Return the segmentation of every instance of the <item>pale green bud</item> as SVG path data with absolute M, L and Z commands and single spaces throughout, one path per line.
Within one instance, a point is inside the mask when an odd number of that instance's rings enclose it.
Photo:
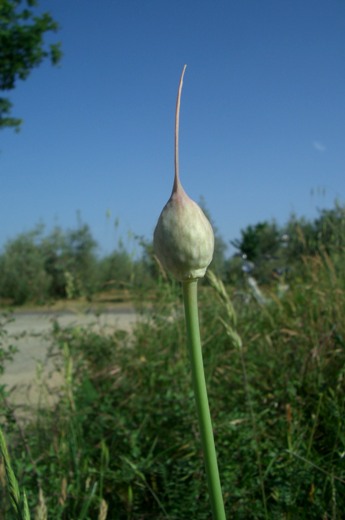
M 210 223 L 201 209 L 185 192 L 179 180 L 178 163 L 178 140 L 180 99 L 184 72 L 184 66 L 180 82 L 176 111 L 175 136 L 175 176 L 173 190 L 170 198 L 162 211 L 154 232 L 154 250 L 163 267 L 176 277 L 180 281 L 199 278 L 204 276 L 207 268 L 212 260 L 214 249 L 214 234 Z
M 179 280 L 183 280 L 204 277 L 207 268 L 212 260 L 214 248 L 214 234 L 210 223 L 201 209 L 193 200 L 191 200 L 180 185 L 180 189 L 173 193 L 164 208 L 160 216 L 154 232 L 154 246 L 155 252 L 163 267 L 169 271 Z

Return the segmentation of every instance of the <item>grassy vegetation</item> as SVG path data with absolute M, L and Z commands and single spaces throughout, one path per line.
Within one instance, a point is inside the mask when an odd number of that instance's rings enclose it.
M 304 258 L 283 297 L 278 297 L 274 283 L 264 292 L 268 302 L 264 306 L 236 291 L 224 290 L 220 280 L 203 284 L 200 293 L 200 322 L 206 375 L 227 518 L 246 519 L 341 519 L 345 508 L 345 272 L 344 253 L 340 250 L 335 254 L 322 253 Z M 152 305 L 131 335 L 117 330 L 112 336 L 96 334 L 87 329 L 54 327 L 54 340 L 63 360 L 58 368 L 64 375 L 59 402 L 53 410 L 39 409 L 28 425 L 20 426 L 8 409 L 1 421 L 20 488 L 25 490 L 32 517 L 61 519 L 211 519 L 191 384 L 180 286 L 162 279 L 152 291 Z M 15 518 L 5 486 L 4 472 L 0 470 L 1 494 L 0 517 Z M 228 298 L 230 294 L 236 316 Z

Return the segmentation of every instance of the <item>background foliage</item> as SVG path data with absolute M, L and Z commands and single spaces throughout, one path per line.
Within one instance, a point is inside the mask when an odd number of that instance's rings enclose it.
M 8 241 L 0 254 L 0 300 L 15 304 L 22 304 L 26 302 L 46 303 L 58 299 L 82 297 L 91 300 L 100 291 L 123 288 L 146 288 L 153 285 L 162 274 L 155 260 L 151 243 L 141 237 L 135 237 L 139 247 L 135 255 L 128 251 L 121 240 L 111 253 L 105 256 L 100 256 L 97 242 L 92 235 L 90 227 L 79 218 L 76 228 L 64 230 L 58 227 L 46 234 L 43 224 Z M 231 242 L 236 253 L 227 257 L 227 244 L 220 235 L 215 224 L 215 253 L 211 268 L 225 283 L 230 283 L 238 288 L 246 286 L 249 277 L 254 277 L 260 285 L 283 284 L 294 278 L 303 267 L 303 258 L 332 252 L 333 256 L 341 254 L 345 245 L 345 208 L 337 203 L 332 209 L 321 211 L 313 222 L 293 215 L 284 226 L 280 226 L 275 222 L 261 222 L 255 225 L 251 225 L 241 231 L 241 237 Z
M 0 5 L 0 92 L 6 92 L 14 89 L 18 80 L 25 80 L 34 68 L 40 65 L 44 59 L 49 59 L 53 65 L 58 63 L 61 57 L 60 43 L 45 45 L 44 37 L 47 33 L 57 31 L 58 25 L 48 12 L 39 14 L 37 10 L 38 2 L 34 0 L 1 0 Z M 21 119 L 16 118 L 11 115 L 12 104 L 7 97 L 0 97 L 0 128 L 13 127 L 18 130 L 22 122 Z
M 238 262 L 239 278 L 222 292 L 221 280 L 210 285 L 206 280 L 200 287 L 200 321 L 206 374 L 222 483 L 228 517 L 240 519 L 342 519 L 345 508 L 345 321 L 345 251 L 343 239 L 344 210 L 338 206 L 322 213 L 313 223 L 293 218 L 283 227 L 268 223 L 245 230 L 237 245 L 240 254 L 224 261 L 224 282 L 234 275 L 233 263 Z M 185 330 L 180 288 L 155 266 L 149 244 L 144 244 L 144 257 L 134 261 L 122 247 L 105 259 L 97 259 L 88 227 L 81 223 L 75 231 L 56 230 L 46 238 L 41 230 L 17 240 L 44 280 L 48 251 L 61 272 L 81 263 L 73 260 L 83 251 L 88 259 L 83 269 L 103 270 L 102 282 L 116 279 L 114 269 L 127 279 L 141 319 L 130 333 L 116 329 L 109 335 L 78 327 L 62 328 L 54 325 L 52 349 L 63 382 L 55 406 L 30 411 L 30 420 L 23 425 L 13 408 L 5 406 L 0 421 L 8 439 L 14 469 L 21 487 L 26 490 L 30 509 L 45 518 L 68 519 L 166 519 L 195 518 L 209 520 L 210 514 L 185 341 Z M 145 293 L 135 277 L 138 263 L 152 281 Z M 12 519 L 7 492 L 2 488 L 0 515 Z M 258 272 L 256 289 L 245 281 Z M 11 242 L 2 255 L 15 254 Z M 288 267 L 281 276 L 276 271 L 280 265 Z M 243 347 L 239 348 L 237 333 L 241 336 Z M 234 316 L 229 296 L 237 312 Z

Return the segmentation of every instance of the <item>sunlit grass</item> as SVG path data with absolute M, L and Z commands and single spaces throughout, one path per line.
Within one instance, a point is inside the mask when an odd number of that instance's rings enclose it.
M 200 321 L 205 369 L 227 518 L 304 518 L 308 519 L 341 518 L 345 507 L 344 431 L 345 413 L 345 287 L 343 262 L 326 255 L 305 259 L 285 295 L 279 300 L 274 286 L 264 289 L 269 303 L 262 307 L 253 299 L 238 298 L 235 291 L 226 289 L 222 298 L 220 288 L 204 285 L 200 287 Z M 151 294 L 151 306 L 131 334 L 124 332 L 106 336 L 81 328 L 55 329 L 55 341 L 64 355 L 60 369 L 66 384 L 60 391 L 58 403 L 53 409 L 40 409 L 30 423 L 20 430 L 11 413 L 1 419 L 19 488 L 26 490 L 31 513 L 39 503 L 39 491 L 41 486 L 48 518 L 69 518 L 170 519 L 191 518 L 210 519 L 200 441 L 191 390 L 187 351 L 184 347 L 185 328 L 179 286 L 162 279 Z M 1 514 L 10 520 L 8 495 L 2 490 Z M 242 342 L 239 349 L 236 332 L 240 334 Z

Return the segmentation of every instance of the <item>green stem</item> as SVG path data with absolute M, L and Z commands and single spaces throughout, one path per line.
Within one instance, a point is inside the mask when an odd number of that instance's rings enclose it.
M 203 451 L 209 492 L 212 511 L 214 520 L 226 520 L 219 474 L 211 419 L 208 400 L 204 371 L 199 326 L 197 296 L 197 280 L 187 280 L 183 282 L 183 292 L 187 333 L 188 345 L 191 363 L 193 384 L 196 402 Z

